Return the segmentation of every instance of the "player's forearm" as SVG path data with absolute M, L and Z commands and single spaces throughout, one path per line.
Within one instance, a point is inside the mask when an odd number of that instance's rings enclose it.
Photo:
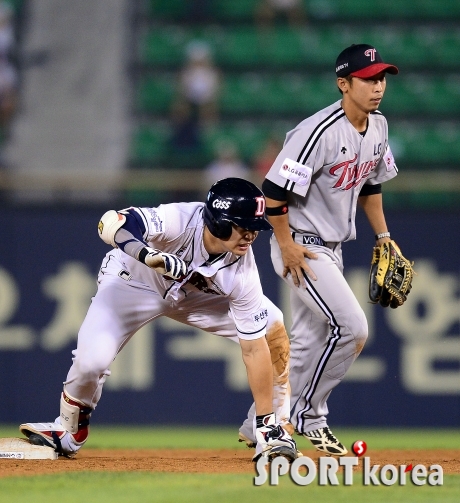
M 285 243 L 286 244 L 292 242 L 292 238 L 290 229 L 289 224 L 289 218 L 287 212 L 286 214 L 273 216 L 269 215 L 267 217 L 270 223 L 273 227 L 273 231 L 277 240 L 281 249 Z M 278 208 L 287 204 L 287 201 L 280 201 L 269 198 L 266 198 L 267 204 L 267 208 Z
M 243 360 L 245 364 L 247 372 L 249 385 L 254 399 L 257 415 L 268 414 L 273 412 L 273 373 L 270 352 L 265 337 L 251 341 L 240 339 Z
M 366 196 L 360 196 L 358 200 L 363 209 L 370 224 L 375 234 L 378 234 L 388 232 L 388 230 L 383 210 L 383 203 L 382 194 L 374 194 Z
M 273 231 L 278 243 L 281 250 L 285 247 L 293 243 L 292 236 L 287 215 L 281 215 L 283 216 L 268 217 L 269 222 L 273 227 Z

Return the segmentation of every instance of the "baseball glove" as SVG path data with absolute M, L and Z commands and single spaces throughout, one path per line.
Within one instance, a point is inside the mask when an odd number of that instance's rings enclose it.
M 369 280 L 369 296 L 372 303 L 378 303 L 384 307 L 396 308 L 400 306 L 405 302 L 412 287 L 412 280 L 415 273 L 413 269 L 413 263 L 409 262 L 402 254 L 399 248 L 395 242 L 392 240 L 374 248 L 371 264 Z

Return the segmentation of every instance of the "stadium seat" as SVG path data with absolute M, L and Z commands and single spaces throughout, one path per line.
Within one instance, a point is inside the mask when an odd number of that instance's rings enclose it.
M 310 27 L 306 30 L 278 27 L 268 34 L 259 32 L 251 25 L 209 26 L 201 28 L 196 28 L 174 25 L 164 25 L 150 29 L 139 37 L 138 58 L 139 62 L 152 68 L 176 68 L 183 64 L 187 45 L 192 40 L 203 40 L 210 45 L 215 63 L 224 69 L 251 71 L 261 68 L 299 71 L 326 70 L 333 67 L 338 53 L 344 48 L 353 43 L 369 43 L 376 46 L 384 59 L 400 67 L 401 71 L 423 71 L 429 61 L 431 70 L 438 67 L 444 70 L 456 71 L 458 67 L 457 59 L 460 52 L 460 29 L 447 30 L 439 25 L 414 27 L 410 29 L 384 25 L 370 27 L 366 25 L 354 28 L 331 25 Z
M 332 103 L 340 98 L 332 72 L 313 75 L 306 72 L 271 74 L 273 73 L 252 73 L 225 75 L 223 94 L 220 101 L 221 112 L 232 115 L 263 114 L 285 114 L 306 115 L 314 112 Z M 386 115 L 426 117 L 427 113 L 438 118 L 456 116 L 460 106 L 460 77 L 455 74 L 443 76 L 425 76 L 415 73 L 403 74 L 387 77 L 387 90 L 380 109 Z
M 428 20 L 437 19 L 442 19 L 451 20 L 460 17 L 460 2 L 457 0 L 416 0 L 414 7 L 417 9 L 418 15 Z
M 210 11 L 213 18 L 227 21 L 228 22 L 242 22 L 253 21 L 255 9 L 260 0 L 212 0 L 210 3 Z
M 136 97 L 136 111 L 143 113 L 165 113 L 169 111 L 171 107 L 171 103 L 175 92 L 175 75 L 171 74 L 163 74 L 153 77 L 151 76 L 142 78 L 137 86 Z
M 130 165 L 143 168 L 203 167 L 214 157 L 216 146 L 222 141 L 234 141 L 244 160 L 249 164 L 273 132 L 281 138 L 303 118 L 340 99 L 335 81 L 334 64 L 339 51 L 355 42 L 376 45 L 384 60 L 399 66 L 400 75 L 387 77 L 387 91 L 379 110 L 388 118 L 390 142 L 399 170 L 460 169 L 460 73 L 458 63 L 460 52 L 460 0 L 304 0 L 308 21 L 304 27 L 292 28 L 281 16 L 269 31 L 257 31 L 254 13 L 259 0 L 213 0 L 185 2 L 181 0 L 139 0 L 135 67 L 134 124 Z M 174 153 L 170 145 L 171 125 L 169 115 L 177 73 L 185 61 L 187 45 L 193 39 L 209 43 L 215 63 L 223 73 L 223 87 L 219 102 L 220 122 L 203 130 L 201 151 Z M 415 207 L 458 206 L 457 195 L 431 192 L 390 192 L 386 194 L 386 207 L 409 204 Z M 10 0 L 19 6 L 23 0 Z
M 372 2 L 368 0 L 306 0 L 307 10 L 312 18 L 331 20 L 343 21 L 370 21 L 374 24 L 376 20 L 388 21 L 403 20 L 431 21 L 434 20 L 448 20 L 455 16 L 460 16 L 460 3 L 456 0 L 373 0 Z
M 287 114 L 304 116 L 332 103 L 340 98 L 335 82 L 335 78 L 330 75 L 311 76 L 298 73 L 266 74 L 253 73 L 226 77 L 220 104 L 222 113 L 234 116 L 238 114 L 242 115 L 255 114 Z
M 146 0 L 146 12 L 151 19 L 157 20 L 179 21 L 185 19 L 188 11 L 184 7 L 184 0 Z
M 410 165 L 419 169 L 430 168 L 441 165 L 449 165 L 453 166 L 457 165 L 460 158 L 460 126 L 454 122 L 443 122 L 423 124 L 420 125 L 412 122 L 406 122 L 398 124 L 389 124 L 390 144 L 395 155 L 397 162 L 403 165 Z
M 452 121 L 433 123 L 416 123 L 408 121 L 389 123 L 390 145 L 400 168 L 430 169 L 441 165 L 456 166 L 460 158 L 460 125 Z M 185 156 L 184 161 L 197 165 L 201 165 L 211 159 L 219 142 L 229 140 L 235 143 L 244 159 L 249 162 L 271 134 L 276 133 L 280 137 L 284 137 L 285 133 L 296 125 L 296 121 L 279 121 L 237 120 L 228 122 L 205 129 L 203 136 L 204 147 L 202 152 L 197 153 L 193 160 Z M 170 135 L 170 128 L 163 122 L 157 121 L 147 125 L 139 126 L 134 135 L 131 153 L 131 164 L 136 165 L 153 165 L 161 163 L 166 166 L 173 163 L 172 167 L 181 167 L 177 164 L 178 160 L 169 156 L 168 143 Z
M 261 75 L 253 74 L 244 74 L 233 77 L 231 76 L 225 77 L 220 103 L 220 107 L 223 113 L 227 113 L 231 115 L 236 114 L 240 114 L 255 113 L 259 112 L 263 109 L 265 100 L 264 97 L 265 93 L 263 89 L 265 84 Z
M 214 153 L 217 145 L 222 141 L 231 141 L 237 146 L 241 156 L 247 163 L 251 160 L 257 151 L 261 149 L 269 133 L 269 128 L 265 125 L 260 125 L 250 121 L 237 121 L 217 127 L 209 128 L 205 133 L 205 143 L 208 152 Z
M 371 2 L 367 0 L 303 0 L 310 22 L 315 20 L 346 21 L 370 21 L 374 23 L 378 19 L 385 21 L 404 20 L 430 21 L 435 20 L 449 20 L 460 15 L 460 3 L 456 0 L 375 0 Z M 260 0 L 215 0 L 209 1 L 202 6 L 180 0 L 146 0 L 146 12 L 151 19 L 169 21 L 186 21 L 199 9 L 199 13 L 202 19 L 233 23 L 247 23 L 254 20 L 254 10 Z
M 183 64 L 184 60 L 186 44 L 193 36 L 190 31 L 178 26 L 169 26 L 165 28 L 149 30 L 144 34 L 140 35 L 138 52 L 140 63 L 148 65 L 155 66 L 159 65 L 163 66 L 176 68 Z
M 167 147 L 167 143 L 170 133 L 170 128 L 169 128 L 163 124 L 157 124 L 155 125 L 142 125 L 137 128 L 134 134 L 131 146 L 130 159 L 132 165 L 154 165 L 163 162 Z

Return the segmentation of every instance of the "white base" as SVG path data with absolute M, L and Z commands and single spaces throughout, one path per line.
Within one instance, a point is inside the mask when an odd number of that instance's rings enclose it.
M 58 453 L 55 452 L 53 448 L 44 446 L 31 445 L 27 439 L 17 438 L 0 438 L 0 459 L 26 460 L 29 459 L 33 460 L 44 459 L 49 459 L 54 460 L 58 458 Z

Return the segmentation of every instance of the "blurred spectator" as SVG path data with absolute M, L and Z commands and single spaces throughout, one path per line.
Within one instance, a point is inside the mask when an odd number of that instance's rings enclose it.
M 267 140 L 263 147 L 255 156 L 253 160 L 253 166 L 255 174 L 257 177 L 257 183 L 261 184 L 276 158 L 280 151 L 284 143 L 273 133 Z
M 200 155 L 203 147 L 201 135 L 201 130 L 196 113 L 188 103 L 181 101 L 173 103 L 171 114 L 171 119 L 172 133 L 169 142 L 169 160 L 178 167 L 199 167 L 194 165 L 197 159 Z M 186 166 L 187 162 L 190 165 Z
M 297 27 L 303 25 L 307 22 L 307 17 L 304 5 L 303 0 L 259 0 L 255 10 L 255 20 L 258 27 L 262 29 L 271 28 L 277 19 L 281 17 L 286 18 L 289 24 L 293 27 Z
M 187 0 L 185 7 L 188 11 L 187 18 L 194 23 L 207 22 L 212 16 L 212 0 Z
M 15 47 L 15 41 L 13 21 L 13 12 L 10 6 L 7 2 L 1 1 L 0 4 L 0 126 L 2 134 L 4 134 L 16 109 L 17 99 L 17 74 L 15 66 L 11 63 L 11 57 Z
M 218 101 L 221 84 L 221 75 L 219 69 L 214 65 L 209 47 L 206 43 L 195 41 L 189 44 L 187 48 L 187 59 L 185 64 L 179 75 L 179 87 L 177 100 L 187 103 L 192 109 L 192 114 L 197 113 L 198 120 L 201 125 L 209 125 L 218 122 Z
M 251 180 L 252 176 L 252 171 L 241 159 L 236 145 L 230 141 L 224 141 L 219 143 L 216 149 L 216 158 L 206 167 L 205 172 L 206 179 L 204 185 L 209 186 L 221 179 L 231 177 L 243 178 L 244 179 Z

